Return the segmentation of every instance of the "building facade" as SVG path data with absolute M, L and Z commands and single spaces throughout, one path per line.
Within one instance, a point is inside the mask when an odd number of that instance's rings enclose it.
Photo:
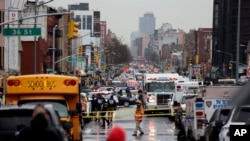
M 153 34 L 156 26 L 156 18 L 155 18 L 153 13 L 152 12 L 148 12 L 144 14 L 144 16 L 139 18 L 139 31 L 142 33 L 149 34 Z
M 246 64 L 247 56 L 245 51 L 246 49 L 246 43 L 247 45 L 249 38 L 250 40 L 250 21 L 249 23 L 250 17 L 249 11 L 250 9 L 250 1 L 248 0 L 240 0 L 241 4 L 239 6 L 238 0 L 214 0 L 213 13 L 213 46 L 212 44 L 213 52 L 212 65 L 216 67 L 220 68 L 224 67 L 221 65 L 225 63 L 227 67 L 226 66 L 227 69 L 230 61 L 236 62 L 237 42 L 237 37 L 239 37 L 239 63 L 242 64 Z M 233 63 L 232 68 L 234 76 L 232 77 L 235 77 L 236 67 L 235 63 Z M 238 13 L 238 9 L 240 9 L 240 13 Z M 238 25 L 238 21 L 240 21 L 240 25 Z M 229 72 L 228 68 L 226 71 Z M 238 20 L 238 16 L 239 18 L 241 20 Z M 238 26 L 239 28 L 239 33 L 238 30 Z M 228 72 L 227 75 L 229 75 Z M 217 51 L 220 50 L 219 52 Z

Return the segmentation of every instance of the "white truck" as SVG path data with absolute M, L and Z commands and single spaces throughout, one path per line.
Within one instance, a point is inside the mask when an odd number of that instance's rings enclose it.
M 203 87 L 204 87 L 203 82 L 197 81 L 181 80 L 180 78 L 176 84 L 176 95 L 175 100 L 179 103 L 181 103 L 181 101 L 184 95 L 189 94 L 194 94 L 198 93 L 199 90 Z
M 146 92 L 147 97 L 146 100 L 145 111 L 146 113 L 159 112 L 165 112 L 172 117 L 174 117 L 174 111 L 173 107 L 175 94 L 175 82 L 178 80 L 179 74 L 175 73 L 155 73 L 151 74 L 145 74 L 144 81 L 144 89 Z
M 219 86 L 207 86 L 204 90 L 204 105 L 206 116 L 207 121 L 209 121 L 213 113 L 217 108 L 226 106 L 231 105 L 231 97 L 239 91 L 242 86 L 232 85 L 221 85 Z
M 196 97 L 191 97 L 186 99 L 186 115 L 183 115 L 181 120 L 185 131 L 185 137 L 189 139 L 198 140 L 203 140 L 204 138 L 206 126 L 206 121 L 207 123 L 210 119 L 213 113 L 217 108 L 230 105 L 231 97 L 243 86 L 229 85 L 222 85 L 218 86 L 207 86 L 202 89 L 201 90 Z

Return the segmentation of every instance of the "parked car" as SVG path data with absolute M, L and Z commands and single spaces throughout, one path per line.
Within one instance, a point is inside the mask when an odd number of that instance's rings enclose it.
M 119 101 L 117 105 L 120 106 L 129 107 L 131 105 L 135 105 L 137 100 L 137 98 L 133 97 L 129 97 L 125 96 L 117 95 L 118 97 L 118 101 Z
M 105 91 L 114 92 L 114 88 L 112 87 L 100 87 L 99 89 L 100 93 L 101 91 Z
M 220 132 L 219 135 L 219 141 L 230 141 L 230 134 L 229 129 L 230 125 L 244 125 L 249 124 L 248 121 L 249 123 L 250 111 L 250 105 L 245 105 L 238 107 L 234 107 L 232 111 L 230 112 L 232 112 L 226 121 L 226 124 L 222 127 Z
M 29 126 L 32 119 L 32 115 L 35 105 L 25 105 L 20 107 L 16 106 L 6 107 L 1 107 L 0 110 L 0 136 L 0 140 L 7 141 L 15 141 L 21 129 L 25 127 Z M 68 141 L 65 130 L 70 129 L 72 126 L 73 125 L 69 122 L 61 123 L 59 119 L 59 116 L 57 112 L 53 107 L 52 105 L 45 105 L 45 107 L 50 117 L 50 120 L 49 124 L 50 124 L 58 129 L 61 133 L 63 135 L 64 141 Z
M 225 123 L 227 119 L 230 115 L 232 108 L 231 106 L 227 106 L 229 107 L 224 107 L 216 109 L 213 114 L 205 130 L 205 141 L 217 141 L 219 136 L 220 131 L 222 127 Z

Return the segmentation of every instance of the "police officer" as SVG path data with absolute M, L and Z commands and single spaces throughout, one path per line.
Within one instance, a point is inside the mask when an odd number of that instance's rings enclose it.
M 98 93 L 95 101 L 96 107 L 96 112 L 97 116 L 96 114 L 97 120 L 99 123 L 99 116 L 101 113 L 103 106 L 103 99 L 104 99 L 102 95 Z
M 113 114 L 116 108 L 117 104 L 115 99 L 114 98 L 114 94 L 111 94 L 111 95 L 107 102 L 108 102 L 108 110 L 107 108 L 108 114 L 108 118 L 109 122 L 112 122 L 113 118 Z
M 108 108 L 108 103 L 103 97 L 103 105 L 101 113 L 102 121 L 102 126 L 101 127 L 105 128 L 106 122 L 108 126 L 110 123 L 106 116 L 106 115 Z

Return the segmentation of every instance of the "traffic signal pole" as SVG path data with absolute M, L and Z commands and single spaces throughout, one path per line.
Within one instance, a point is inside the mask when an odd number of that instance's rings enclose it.
M 72 12 L 64 12 L 62 13 L 54 13 L 44 14 L 33 16 L 28 16 L 23 18 L 23 17 L 20 18 L 16 20 L 13 20 L 0 23 L 0 26 L 15 22 L 23 23 L 21 22 L 24 20 L 31 19 L 37 17 L 51 16 L 56 15 L 65 15 L 74 13 Z
M 58 25 L 55 25 L 53 28 L 53 45 L 52 52 L 53 50 L 52 54 L 53 52 L 52 57 L 52 72 L 55 73 L 55 48 L 56 50 L 55 45 L 55 33 L 58 27 Z

